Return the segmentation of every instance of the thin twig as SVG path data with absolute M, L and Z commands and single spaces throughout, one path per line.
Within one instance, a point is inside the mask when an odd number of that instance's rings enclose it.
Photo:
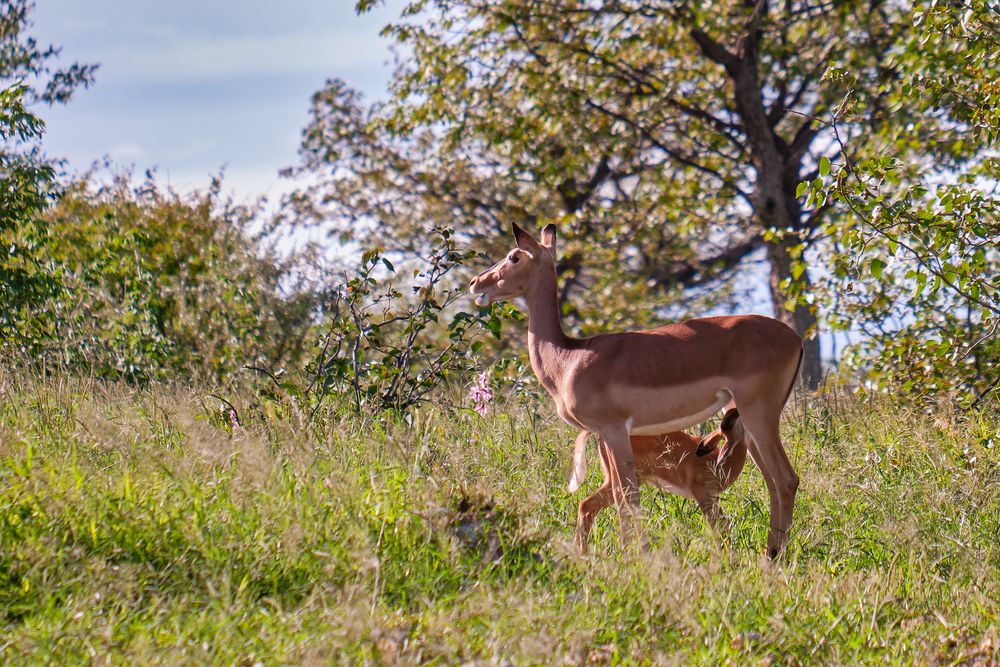
M 1000 382 L 1000 374 L 986 389 L 985 389 L 978 395 L 976 399 L 969 407 L 966 411 L 971 411 L 975 409 L 977 405 L 981 402 L 983 398 L 993 390 Z
M 966 358 L 980 345 L 994 336 L 1000 326 L 1000 318 L 996 318 L 993 326 L 990 331 L 985 334 L 972 344 L 970 346 L 960 358 L 960 360 L 964 360 Z
M 242 427 L 242 423 L 237 410 L 233 404 L 225 398 L 213 393 L 209 393 L 208 396 L 217 399 L 230 409 L 232 414 L 232 418 L 236 426 Z

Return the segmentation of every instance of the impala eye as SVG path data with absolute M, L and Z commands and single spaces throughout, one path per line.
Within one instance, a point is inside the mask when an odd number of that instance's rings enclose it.
M 520 258 L 516 255 L 512 255 L 514 256 L 511 256 L 509 261 L 514 264 L 518 263 Z

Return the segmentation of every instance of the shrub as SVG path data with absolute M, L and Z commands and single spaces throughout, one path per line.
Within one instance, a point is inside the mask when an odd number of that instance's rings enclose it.
M 283 298 L 281 285 L 291 274 L 291 264 L 281 262 L 249 233 L 257 211 L 222 199 L 218 179 L 205 191 L 185 196 L 157 187 L 150 178 L 136 188 L 127 173 L 115 175 L 104 185 L 96 184 L 92 174 L 69 186 L 60 201 L 40 216 L 37 254 L 45 259 L 37 269 L 55 284 L 48 297 L 18 310 L 1 345 L 4 355 L 25 357 L 31 364 L 69 368 L 104 377 L 141 381 L 179 377 L 201 377 L 218 380 L 264 356 L 274 364 L 292 359 L 301 351 L 313 305 L 310 290 L 301 290 Z
M 457 372 L 468 370 L 470 353 L 478 352 L 484 343 L 476 338 L 485 330 L 499 337 L 502 316 L 512 310 L 498 305 L 472 313 L 456 308 L 456 302 L 467 295 L 464 289 L 449 288 L 446 277 L 476 253 L 458 248 L 449 229 L 434 229 L 432 233 L 436 242 L 429 256 L 412 270 L 413 281 L 408 294 L 401 291 L 395 267 L 386 257 L 382 247 L 363 252 L 359 268 L 327 293 L 324 304 L 328 328 L 317 341 L 317 351 L 306 370 L 311 377 L 307 390 L 315 409 L 330 391 L 351 396 L 356 413 L 367 407 L 382 409 L 405 410 L 433 396 L 434 391 Z

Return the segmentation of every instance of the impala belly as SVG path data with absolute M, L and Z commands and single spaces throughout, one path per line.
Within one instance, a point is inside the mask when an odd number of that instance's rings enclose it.
M 638 410 L 636 415 L 631 418 L 632 424 L 629 434 L 640 435 L 657 435 L 670 432 L 683 430 L 702 423 L 714 415 L 732 400 L 732 393 L 726 389 L 720 389 L 715 392 L 714 400 L 705 405 L 703 401 L 699 401 L 700 405 L 682 404 L 683 408 L 678 415 L 665 421 L 660 421 L 656 419 L 666 411 L 657 411 L 655 406 L 650 406 L 645 410 Z
M 659 477 L 654 476 L 648 480 L 658 487 L 666 491 L 679 496 L 691 499 L 695 498 L 686 487 L 677 486 L 666 481 Z

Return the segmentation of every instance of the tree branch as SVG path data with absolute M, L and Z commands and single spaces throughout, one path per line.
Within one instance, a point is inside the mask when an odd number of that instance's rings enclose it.
M 612 173 L 608 157 L 603 156 L 591 176 L 582 186 L 573 179 L 567 179 L 556 187 L 562 199 L 567 213 L 574 213 L 582 208 L 585 203 L 589 200 L 593 193 L 607 178 Z
M 663 143 L 652 134 L 652 132 L 633 119 L 621 113 L 608 108 L 590 99 L 586 99 L 583 103 L 594 109 L 626 124 L 635 129 L 653 146 L 667 155 L 676 162 L 693 168 L 716 178 L 725 186 L 730 188 L 749 202 L 749 195 L 741 190 L 733 181 L 716 170 L 699 163 L 681 153 L 675 149 Z
M 729 74 L 733 74 L 740 64 L 739 60 L 736 55 L 732 53 L 702 30 L 695 28 L 690 31 L 691 37 L 699 47 L 704 55 L 714 62 L 723 65 Z
M 653 272 L 653 278 L 659 286 L 672 286 L 679 285 L 688 287 L 700 285 L 718 277 L 719 273 L 725 273 L 733 269 L 749 254 L 765 245 L 762 233 L 758 232 L 749 238 L 726 249 L 712 256 L 694 262 L 683 260 L 672 262 L 667 268 Z

